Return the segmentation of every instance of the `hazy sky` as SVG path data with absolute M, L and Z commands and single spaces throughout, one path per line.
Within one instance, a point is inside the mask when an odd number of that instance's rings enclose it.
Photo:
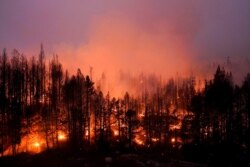
M 248 66 L 250 57 L 250 0 L 87 0 L 0 0 L 0 49 L 6 48 L 10 52 L 14 47 L 26 54 L 37 54 L 39 51 L 40 43 L 43 42 L 48 58 L 54 53 L 57 53 L 65 66 L 71 70 L 74 70 L 79 67 L 86 71 L 92 66 L 97 76 L 103 72 L 110 73 L 110 76 L 115 75 L 113 71 L 144 72 L 160 73 L 160 75 L 167 76 L 173 75 L 177 72 L 182 73 L 199 71 L 204 74 L 206 70 L 199 67 L 216 61 L 223 62 L 229 56 L 234 66 L 235 73 L 242 71 L 250 71 Z

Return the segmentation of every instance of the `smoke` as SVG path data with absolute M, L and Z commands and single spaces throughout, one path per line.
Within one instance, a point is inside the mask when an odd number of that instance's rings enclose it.
M 122 96 L 126 91 L 137 93 L 135 83 L 137 79 L 140 83 L 140 76 L 154 75 L 156 79 L 165 81 L 170 78 L 178 76 L 187 77 L 191 75 L 195 76 L 200 80 L 211 79 L 218 64 L 223 66 L 234 74 L 236 83 L 241 84 L 243 77 L 249 69 L 245 61 L 249 55 L 248 48 L 238 44 L 246 44 L 246 38 L 235 38 L 238 36 L 233 35 L 233 29 L 227 29 L 223 24 L 240 29 L 241 22 L 235 22 L 240 25 L 232 25 L 232 22 L 229 18 L 228 12 L 236 12 L 241 9 L 232 9 L 233 3 L 228 3 L 231 5 L 225 5 L 226 11 L 220 13 L 223 3 L 203 3 L 195 1 L 182 2 L 172 1 L 157 3 L 153 3 L 150 1 L 141 1 L 130 3 L 117 3 L 111 4 L 115 9 L 110 10 L 104 14 L 92 17 L 87 27 L 87 32 L 85 36 L 84 43 L 76 45 L 61 43 L 53 47 L 53 51 L 57 52 L 65 66 L 73 74 L 77 68 L 82 69 L 84 74 L 88 74 L 93 67 L 92 77 L 98 86 L 99 84 L 104 92 L 110 91 L 114 96 Z M 210 9 L 217 10 L 212 13 L 208 12 Z M 244 36 L 244 32 L 239 32 L 239 36 Z M 204 11 L 198 7 L 205 7 Z M 237 52 L 241 56 L 234 56 Z M 246 19 L 243 14 L 241 19 Z M 141 6 L 137 9 L 133 6 Z
M 165 79 L 179 75 L 189 76 L 192 70 L 191 66 L 194 62 L 191 63 L 193 54 L 188 45 L 187 45 L 197 30 L 199 19 L 198 17 L 192 17 L 192 20 L 176 20 L 185 17 L 191 18 L 185 14 L 192 15 L 196 12 L 191 10 L 186 13 L 180 13 L 166 20 L 165 18 L 159 17 L 160 13 L 155 16 L 148 14 L 145 8 L 143 14 L 145 18 L 135 17 L 135 13 L 128 16 L 118 11 L 112 11 L 105 15 L 94 18 L 91 22 L 86 42 L 78 46 L 75 46 L 63 43 L 55 46 L 53 50 L 58 53 L 65 67 L 70 70 L 71 74 L 75 72 L 77 67 L 81 68 L 85 74 L 89 74 L 91 68 L 93 68 L 93 76 L 95 81 L 100 83 L 105 92 L 109 91 L 116 96 L 120 96 L 126 91 L 132 91 L 134 85 L 127 83 L 141 74 L 149 75 L 154 74 L 159 78 Z M 105 78 L 105 81 L 99 81 L 100 78 Z M 150 21 L 147 17 L 151 17 Z
M 241 84 L 242 80 L 249 70 L 250 44 L 250 0 L 237 1 L 233 0 L 212 0 L 208 1 L 192 0 L 185 1 L 175 0 L 128 0 L 124 1 L 110 0 L 96 0 L 88 1 L 82 0 L 59 2 L 46 0 L 39 2 L 28 0 L 25 2 L 6 1 L 1 4 L 0 17 L 3 23 L 0 29 L 0 48 L 6 47 L 10 49 L 16 47 L 26 54 L 36 55 L 40 42 L 43 42 L 48 57 L 54 53 L 58 54 L 61 61 L 66 69 L 70 70 L 70 74 L 74 74 L 79 67 L 84 74 L 89 74 L 91 66 L 93 70 L 92 76 L 97 85 L 101 85 L 103 90 L 113 92 L 114 96 L 119 96 L 126 91 L 136 92 L 132 83 L 140 76 L 153 76 L 163 81 L 171 77 L 180 76 L 186 77 L 192 75 L 202 80 L 211 78 L 218 64 L 233 72 L 234 78 L 237 84 Z M 15 15 L 12 11 L 16 11 Z

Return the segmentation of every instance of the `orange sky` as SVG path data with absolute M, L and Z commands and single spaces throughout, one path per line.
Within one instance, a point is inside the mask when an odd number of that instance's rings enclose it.
M 236 82 L 240 84 L 246 73 L 250 71 L 249 67 L 250 57 L 250 24 L 249 20 L 250 12 L 250 1 L 246 0 L 239 1 L 231 0 L 211 0 L 207 1 L 193 0 L 135 0 L 126 0 L 122 1 L 112 0 L 76 0 L 72 1 L 46 0 L 40 1 L 26 0 L 25 2 L 13 1 L 2 1 L 0 7 L 0 50 L 6 47 L 9 54 L 14 47 L 27 56 L 37 55 L 41 41 L 44 45 L 46 56 L 49 60 L 54 54 L 58 54 L 64 68 L 69 69 L 70 73 L 74 74 L 77 68 L 81 68 L 84 74 L 88 74 L 90 67 L 93 67 L 93 76 L 96 84 L 104 72 L 106 77 L 105 91 L 122 92 L 130 89 L 125 78 L 133 78 L 142 73 L 146 75 L 153 74 L 164 80 L 177 75 L 182 76 L 196 75 L 200 78 L 207 78 L 211 76 L 218 64 L 225 66 L 232 71 Z M 229 68 L 227 60 L 230 56 L 231 65 Z M 121 81 L 121 72 L 124 76 Z
M 119 87 L 124 87 L 119 80 L 119 76 L 120 72 L 124 72 L 132 76 L 138 75 L 142 72 L 148 74 L 156 74 L 165 78 L 172 77 L 177 74 L 186 75 L 190 74 L 190 59 L 187 58 L 193 53 L 186 46 L 185 48 L 186 39 L 179 34 L 173 33 L 171 25 L 160 21 L 156 23 L 150 31 L 143 29 L 135 22 L 121 16 L 114 18 L 107 16 L 97 17 L 91 26 L 88 43 L 80 45 L 76 47 L 63 43 L 55 46 L 54 51 L 59 54 L 62 64 L 69 70 L 71 74 L 75 72 L 78 67 L 82 69 L 83 73 L 89 74 L 90 65 L 93 69 L 94 80 L 99 80 L 103 72 L 108 80 L 106 89 L 113 91 L 115 85 L 116 89 L 124 89 Z

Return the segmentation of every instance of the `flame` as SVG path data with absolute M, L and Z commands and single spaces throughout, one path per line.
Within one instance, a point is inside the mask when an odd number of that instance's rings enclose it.
M 142 118 L 146 115 L 143 113 L 142 113 L 138 114 L 139 119 L 140 118 Z
M 172 139 L 171 137 L 171 143 L 175 143 L 176 141 L 177 140 L 173 137 Z
M 65 135 L 61 134 L 58 135 L 58 140 L 62 141 L 66 139 Z
M 139 145 L 143 145 L 145 143 L 143 141 L 137 138 L 135 138 L 134 142 L 135 140 L 135 144 L 136 143 Z
M 114 130 L 113 133 L 114 131 L 114 136 L 118 136 L 119 134 L 118 130 Z
M 139 145 L 144 145 L 145 141 L 145 132 L 143 128 L 141 127 L 140 127 L 136 129 L 136 133 L 138 134 L 135 135 L 134 142 Z
M 34 142 L 33 147 L 31 152 L 36 153 L 40 153 L 42 151 L 41 146 L 41 144 L 37 141 L 38 142 Z
M 176 130 L 180 130 L 181 128 L 181 124 L 182 126 L 181 121 L 179 121 L 177 125 L 170 125 L 169 129 L 173 131 Z
M 66 136 L 64 132 L 63 131 L 59 131 L 58 134 L 58 140 L 61 141 L 65 141 L 66 140 Z
M 152 142 L 156 142 L 160 140 L 157 138 L 152 138 L 152 140 L 151 138 Z
M 34 145 L 36 147 L 40 147 L 40 143 L 39 142 L 35 142 Z

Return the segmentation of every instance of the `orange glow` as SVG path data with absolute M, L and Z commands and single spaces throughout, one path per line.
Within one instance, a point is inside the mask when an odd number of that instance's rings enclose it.
M 145 132 L 143 128 L 140 127 L 136 129 L 137 134 L 135 135 L 134 142 L 139 145 L 144 145 L 145 141 Z
M 40 143 L 36 142 L 34 144 L 35 147 L 40 147 Z
M 169 129 L 172 130 L 177 130 L 181 129 L 181 121 L 179 121 L 177 125 L 170 125 Z
M 61 141 L 65 141 L 67 139 L 66 134 L 66 133 L 62 131 L 58 131 L 58 140 Z
M 143 118 L 145 116 L 144 113 L 142 113 L 138 114 L 139 119 L 140 118 Z
M 171 142 L 174 143 L 176 142 L 176 140 L 173 136 L 173 138 L 171 138 Z
M 143 141 L 137 138 L 135 139 L 135 143 L 137 143 L 139 145 L 143 145 L 145 143 Z
M 63 134 L 59 134 L 58 136 L 58 140 L 63 141 L 66 139 L 65 135 Z
M 119 134 L 120 133 L 116 130 L 114 130 L 114 136 L 118 136 Z
M 169 107 L 170 113 L 171 115 L 176 117 L 177 118 L 177 122 L 173 123 L 175 124 L 170 124 L 169 129 L 170 130 L 174 131 L 175 130 L 180 130 L 182 126 L 182 121 L 188 114 L 190 115 L 193 113 L 188 113 L 187 110 L 181 109 L 176 109 L 175 111 L 175 109 L 172 105 L 170 109 Z
M 151 138 L 152 142 L 156 142 L 160 140 L 157 138 L 152 138 L 152 140 Z
M 195 83 L 196 81 L 195 88 L 196 93 L 197 92 L 202 91 L 205 87 L 205 79 L 201 77 L 199 79 L 197 76 Z
M 34 153 L 38 153 L 42 151 L 41 148 L 41 144 L 38 142 L 34 142 L 33 145 L 32 152 Z

